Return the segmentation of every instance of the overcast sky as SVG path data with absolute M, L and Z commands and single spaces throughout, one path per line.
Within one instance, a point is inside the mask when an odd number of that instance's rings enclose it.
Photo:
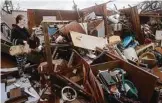
M 73 2 L 73 0 L 12 0 L 12 1 L 14 8 L 20 8 L 21 10 L 34 9 L 53 9 L 68 10 L 72 10 Z M 123 6 L 128 7 L 128 4 L 133 5 L 134 5 L 140 2 L 141 1 L 145 1 L 143 0 L 112 0 L 113 2 L 107 4 L 107 8 L 109 9 L 110 8 L 114 8 L 114 5 L 115 3 L 118 9 L 125 7 Z M 95 3 L 100 4 L 108 1 L 110 0 L 74 0 L 77 5 L 79 9 L 83 9 L 83 8 L 95 5 Z M 1 0 L 3 1 L 5 0 Z

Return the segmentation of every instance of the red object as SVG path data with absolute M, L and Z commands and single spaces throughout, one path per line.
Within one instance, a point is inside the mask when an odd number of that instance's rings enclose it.
M 144 44 L 148 44 L 152 43 L 152 40 L 148 38 L 147 37 L 144 41 Z

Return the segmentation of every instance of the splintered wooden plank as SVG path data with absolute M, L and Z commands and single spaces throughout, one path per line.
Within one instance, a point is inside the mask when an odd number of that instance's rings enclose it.
M 97 47 L 103 48 L 107 43 L 107 39 L 99 37 L 92 36 L 76 32 L 71 31 L 70 33 L 72 40 L 74 46 L 90 50 L 96 50 L 96 46 Z

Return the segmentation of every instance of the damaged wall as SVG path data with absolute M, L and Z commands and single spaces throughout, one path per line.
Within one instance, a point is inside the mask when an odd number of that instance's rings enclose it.
M 97 15 L 103 16 L 104 12 L 103 7 L 105 4 L 105 3 L 102 4 L 93 6 L 86 8 L 82 9 L 81 11 L 85 13 L 83 14 L 88 14 L 92 12 L 95 12 L 96 16 Z
M 23 14 L 26 20 L 27 21 L 28 21 L 27 14 L 27 12 L 25 11 L 18 10 L 14 10 L 13 9 L 12 14 L 8 14 L 4 11 L 2 9 L 1 14 L 1 18 L 2 22 L 4 22 L 11 28 L 12 28 L 12 24 L 15 24 L 16 22 L 15 20 L 18 14 L 19 16 L 21 14 L 22 16 Z M 25 27 L 29 28 L 28 27 L 27 23 L 26 22 Z
M 33 29 L 32 28 L 32 27 L 40 25 L 41 21 L 43 20 L 43 16 L 56 16 L 56 20 L 67 20 L 71 21 L 78 20 L 78 13 L 77 15 L 76 11 L 68 10 L 50 10 L 36 9 L 28 9 L 27 12 L 28 19 L 29 23 L 28 21 L 29 30 Z M 79 14 L 82 15 L 82 13 Z M 61 14 L 61 18 L 60 16 Z
M 99 5 L 92 6 L 87 8 L 82 9 L 81 11 L 83 12 L 84 16 L 89 14 L 93 12 L 98 16 L 103 16 L 104 24 L 104 32 L 106 36 L 108 32 L 107 29 L 108 29 L 107 20 L 107 16 L 108 12 L 106 8 L 106 6 L 107 2 Z

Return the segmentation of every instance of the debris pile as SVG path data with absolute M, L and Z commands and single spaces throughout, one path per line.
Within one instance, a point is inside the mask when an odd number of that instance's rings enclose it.
M 7 101 L 4 103 L 14 103 L 25 102 L 29 103 L 33 102 L 44 103 L 51 103 L 51 101 L 57 103 L 148 103 L 150 102 L 157 103 L 162 100 L 160 97 L 162 89 L 162 15 L 162 9 L 157 9 L 157 11 L 141 7 L 141 10 L 138 6 L 146 5 L 143 2 L 137 6 L 119 10 L 115 10 L 110 13 L 106 8 L 106 3 L 87 8 L 80 11 L 75 11 L 78 15 L 78 20 L 72 21 L 60 20 L 42 20 L 39 27 L 33 28 L 33 37 L 31 40 L 38 38 L 38 45 L 33 46 L 30 40 L 29 46 L 32 50 L 33 53 L 41 54 L 43 59 L 38 63 L 32 63 L 24 68 L 25 76 L 18 78 L 17 74 L 18 68 L 11 68 L 7 70 L 1 69 L 2 74 L 1 75 L 3 83 L 0 84 L 4 88 Z M 11 49 L 10 54 L 14 55 L 23 51 L 13 51 L 17 47 L 12 46 Z M 152 5 L 155 3 L 162 4 L 161 2 L 154 2 L 150 1 Z M 58 11 L 61 18 L 61 13 Z M 154 12 L 157 12 L 155 16 Z M 9 95 L 6 95 L 8 91 Z M 142 12 L 138 13 L 139 10 Z

